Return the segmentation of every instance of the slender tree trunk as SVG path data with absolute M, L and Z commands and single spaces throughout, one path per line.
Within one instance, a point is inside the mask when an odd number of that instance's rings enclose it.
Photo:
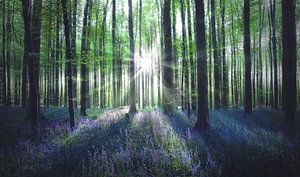
M 209 86 L 209 106 L 211 110 L 213 107 L 214 102 L 213 99 L 213 81 L 213 64 L 212 47 L 212 38 L 211 29 L 212 27 L 211 22 L 211 18 L 208 18 L 209 22 L 208 33 L 209 40 L 208 38 L 209 57 L 209 66 L 208 70 Z M 207 6 L 207 12 L 210 12 L 210 3 L 208 3 Z M 212 14 L 206 14 L 209 16 Z
M 101 30 L 102 34 L 101 35 L 100 42 L 99 46 L 102 46 L 101 65 L 101 72 L 100 70 L 101 78 L 101 102 L 100 107 L 104 108 L 106 104 L 106 92 L 105 88 L 106 82 L 105 75 L 106 59 L 105 61 L 106 47 L 105 43 L 106 33 L 106 22 L 107 18 L 108 4 L 108 0 L 106 0 L 106 2 L 104 5 L 103 17 L 102 22 Z
M 269 87 L 268 89 L 269 83 L 269 79 L 268 74 L 269 76 L 268 69 L 269 65 L 267 60 L 266 58 L 265 67 L 265 76 L 266 80 L 265 89 L 265 106 L 268 107 L 269 105 L 269 94 L 270 96 L 269 91 Z
M 158 88 L 157 86 L 158 92 L 158 106 L 161 106 L 162 104 L 162 85 L 162 64 L 164 52 L 164 43 L 163 26 L 163 8 L 161 2 L 162 1 L 156 0 L 157 8 L 158 13 L 162 15 L 158 16 L 158 21 L 157 19 L 159 25 L 160 41 L 160 51 L 161 55 L 158 55 L 158 65 L 157 69 L 158 75 Z
M 142 60 L 142 9 L 143 5 L 142 4 L 142 0 L 139 0 L 139 56 Z M 145 94 L 146 93 L 145 90 L 146 86 L 145 88 L 145 75 L 146 75 L 145 71 L 141 70 L 140 76 L 141 80 L 140 81 L 142 85 L 142 99 L 141 97 L 142 103 L 142 108 L 146 107 L 145 106 L 146 99 Z
M 55 100 L 55 105 L 59 106 L 59 98 L 60 100 L 59 91 L 60 84 L 59 81 L 59 68 L 60 54 L 61 50 L 60 37 L 60 28 L 61 18 L 60 11 L 59 11 L 56 16 L 56 47 L 55 52 L 56 52 L 55 56 L 56 60 L 55 67 Z M 57 0 L 56 5 L 56 9 L 59 10 L 60 10 L 60 2 L 61 1 Z
M 6 67 L 6 80 L 7 88 L 6 93 L 7 95 L 5 105 L 10 106 L 11 104 L 11 68 L 10 70 L 11 64 L 11 59 L 12 61 L 11 52 L 11 35 L 12 31 L 11 26 L 11 15 L 10 2 L 8 2 L 7 8 L 8 8 L 7 12 L 6 21 L 6 63 L 5 61 Z
M 129 17 L 128 21 L 129 25 L 129 29 L 130 47 L 130 67 L 129 65 L 130 71 L 130 93 L 131 97 L 130 102 L 130 107 L 129 114 L 132 115 L 136 113 L 137 112 L 136 108 L 135 91 L 135 70 L 134 54 L 135 52 L 134 41 L 133 24 L 132 6 L 132 0 L 128 0 L 129 8 Z
M 78 0 L 71 0 L 70 2 L 72 5 L 72 18 L 70 22 L 71 28 L 71 49 L 73 54 L 74 60 L 71 64 L 73 65 L 72 68 L 73 72 L 72 77 L 74 77 L 72 80 L 72 85 L 74 101 L 74 108 L 77 109 L 77 72 L 77 63 L 76 46 L 77 26 L 77 6 Z
M 75 57 L 74 56 L 74 50 L 72 50 L 71 39 L 72 41 L 71 33 L 72 29 L 69 17 L 69 15 L 67 7 L 67 0 L 61 0 L 63 13 L 63 18 L 65 29 L 64 27 L 65 37 L 66 52 L 67 66 L 67 75 L 68 89 L 68 101 L 69 107 L 70 121 L 70 125 L 71 129 L 74 129 L 75 125 L 75 117 L 74 113 L 75 105 L 75 100 L 73 91 L 73 65 Z
M 221 20 L 222 18 L 221 27 L 221 34 L 222 48 L 222 52 L 223 70 L 223 87 L 222 91 L 223 91 L 222 95 L 222 99 L 223 107 L 226 108 L 228 107 L 228 97 L 229 93 L 228 72 L 228 68 L 226 58 L 226 48 L 225 44 L 226 40 L 225 31 L 225 0 L 223 0 L 219 3 L 221 3 Z
M 1 74 L 1 82 L 2 86 L 1 90 L 2 94 L 1 96 L 3 99 L 3 103 L 7 102 L 6 101 L 6 46 L 6 24 L 5 26 L 6 18 L 6 2 L 7 1 L 3 0 L 2 13 L 2 61 L 1 65 L 2 69 Z
M 87 115 L 86 112 L 89 93 L 89 87 L 88 74 L 89 76 L 88 67 L 88 47 L 89 49 L 88 42 L 88 36 L 88 29 L 89 31 L 88 21 L 90 14 L 89 10 L 90 6 L 90 0 L 87 0 L 86 3 L 84 11 L 83 22 L 82 38 L 81 51 L 81 94 L 80 99 L 81 97 L 80 104 L 81 104 L 80 115 L 85 116 Z
M 276 30 L 275 18 L 276 10 L 276 4 L 275 0 L 270 0 L 271 16 L 272 35 L 272 44 L 273 52 L 274 70 L 274 103 L 273 105 L 275 109 L 278 109 L 279 99 L 278 101 L 279 96 L 278 91 L 278 80 L 277 57 L 277 47 Z
M 244 0 L 243 22 L 244 24 L 244 45 L 245 65 L 245 87 L 244 85 L 245 90 L 244 103 L 245 114 L 247 115 L 252 113 L 252 99 L 251 72 L 251 51 L 250 46 L 251 48 L 250 27 L 250 11 L 249 0 Z
M 30 52 L 24 50 L 28 64 L 29 88 L 29 116 L 31 120 L 31 126 L 32 130 L 35 135 L 39 135 L 39 123 L 38 123 L 40 111 L 39 110 L 40 106 L 39 101 L 39 66 L 40 44 L 41 22 L 41 18 L 42 0 L 34 0 L 32 3 L 28 0 L 22 0 L 22 4 L 24 21 L 24 25 L 25 31 L 31 31 L 28 33 L 23 34 L 26 36 L 28 48 L 30 48 Z M 32 9 L 32 15 L 30 11 L 29 9 Z
M 163 109 L 166 114 L 170 114 L 173 113 L 174 109 L 174 101 L 172 95 L 174 94 L 173 73 L 173 66 L 172 45 L 171 27 L 170 8 L 170 0 L 164 0 L 163 11 L 163 23 L 164 43 L 164 54 L 162 66 L 163 67 L 162 72 L 163 79 L 162 81 L 164 85 L 163 92 Z
M 189 58 L 191 73 L 190 71 L 191 79 L 191 108 L 192 110 L 196 110 L 196 93 L 195 76 L 196 72 L 194 59 L 193 48 L 193 37 L 192 24 L 191 9 L 190 0 L 187 0 L 187 11 L 188 29 L 188 44 Z
M 268 12 L 269 28 L 269 54 L 270 58 L 269 56 L 270 62 L 269 60 L 270 64 L 270 87 L 269 91 L 270 89 L 269 96 L 269 101 L 271 108 L 274 108 L 274 89 L 273 78 L 274 80 L 273 73 L 273 60 L 272 43 L 272 32 L 271 15 L 269 10 Z
M 283 50 L 283 69 L 284 67 L 283 79 L 285 80 L 283 88 L 284 88 L 284 97 L 285 119 L 287 127 L 292 127 L 295 121 L 295 113 L 297 104 L 296 93 L 297 88 L 296 83 L 297 64 L 296 55 L 297 57 L 296 50 L 296 35 L 295 12 L 295 0 L 290 0 L 288 1 L 282 1 L 282 28 Z
M 220 60 L 218 56 L 217 42 L 216 35 L 216 30 L 215 13 L 215 0 L 211 0 L 211 18 L 212 42 L 213 53 L 214 63 L 214 76 L 215 80 L 214 95 L 214 103 L 216 109 L 220 108 L 220 63 L 221 65 Z
M 27 9 L 23 9 L 23 13 L 24 29 L 24 47 L 23 62 L 22 81 L 22 106 L 24 109 L 27 105 L 28 99 L 28 56 L 30 52 L 31 48 L 29 44 L 31 43 L 30 38 L 32 37 L 28 34 L 31 32 L 30 27 L 30 22 L 28 14 Z M 25 8 L 24 6 L 23 8 Z
M 172 0 L 172 27 L 173 45 L 173 49 L 174 67 L 174 86 L 176 90 L 176 98 L 180 98 L 179 97 L 178 93 L 179 89 L 178 89 L 179 87 L 178 81 L 179 79 L 179 69 L 178 58 L 178 54 L 176 42 L 177 41 L 176 26 L 176 0 Z M 176 104 L 178 104 L 178 101 L 180 101 L 176 99 Z
M 256 106 L 257 101 L 256 98 L 256 87 L 255 83 L 256 85 L 256 79 L 255 81 L 256 75 L 256 67 L 257 69 L 256 64 L 256 41 L 254 37 L 253 42 L 253 69 L 252 84 L 252 94 L 253 92 L 252 97 L 253 101 L 252 102 L 253 104 L 252 105 L 254 109 Z M 255 36 L 254 34 L 253 36 Z
M 263 74 L 263 70 L 262 53 L 262 36 L 263 26 L 265 6 L 263 4 L 262 6 L 262 0 L 259 0 L 259 20 L 260 18 L 259 27 L 259 91 L 258 89 L 259 95 L 259 104 L 262 105 L 263 105 Z M 263 8 L 262 7 L 263 5 Z
M 186 51 L 185 42 L 184 40 L 186 40 L 185 23 L 185 18 L 183 14 L 183 7 L 182 7 L 184 2 L 181 0 L 180 0 L 181 8 L 180 6 L 181 13 L 182 29 L 182 44 L 181 46 L 182 54 L 181 58 L 182 56 L 181 77 L 181 108 L 183 112 L 185 109 L 185 91 L 184 87 L 185 87 L 184 81 L 185 71 L 185 65 L 186 61 L 185 56 Z
M 116 47 L 116 0 L 112 0 L 112 54 L 113 76 L 113 85 L 112 83 L 113 89 L 113 107 L 117 106 L 116 105 L 116 68 L 117 70 L 116 65 Z
M 182 28 L 182 51 L 183 69 L 182 67 L 183 72 L 182 79 L 183 77 L 182 82 L 184 80 L 185 83 L 181 85 L 184 85 L 184 92 L 182 93 L 184 98 L 184 110 L 185 108 L 188 112 L 188 117 L 190 114 L 190 107 L 189 102 L 190 104 L 189 97 L 189 71 L 187 59 L 187 39 L 185 17 L 185 13 L 186 7 L 185 9 L 185 4 L 184 0 L 181 0 L 181 10 Z
M 198 113 L 196 125 L 196 128 L 201 131 L 208 129 L 209 125 L 208 119 L 209 119 L 208 105 L 207 90 L 207 67 L 206 50 L 205 29 L 205 22 L 204 5 L 203 0 L 195 0 L 196 14 L 196 33 L 197 55 L 197 65 L 198 73 L 197 71 L 198 85 Z
M 51 87 L 53 84 L 53 80 L 51 77 L 51 67 L 53 67 L 51 58 L 52 58 L 51 54 L 52 46 L 52 10 L 52 0 L 49 1 L 48 18 L 49 18 L 48 21 L 47 38 L 46 40 L 47 42 L 47 56 L 46 73 L 46 79 L 44 80 L 48 81 L 46 83 L 47 86 L 46 105 L 48 108 L 52 102 L 52 97 L 51 92 L 52 94 Z

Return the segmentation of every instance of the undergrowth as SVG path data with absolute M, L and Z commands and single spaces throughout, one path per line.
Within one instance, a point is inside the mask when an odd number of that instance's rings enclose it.
M 0 128 L 0 176 L 25 176 L 53 176 L 57 177 L 64 176 L 84 177 L 109 176 L 197 176 L 205 177 L 224 176 L 297 176 L 299 172 L 299 157 L 300 141 L 299 134 L 289 137 L 283 133 L 277 123 L 265 123 L 274 116 L 279 114 L 265 113 L 269 110 L 258 110 L 253 117 L 245 119 L 242 112 L 238 110 L 227 110 L 211 111 L 210 116 L 211 128 L 206 132 L 201 134 L 193 128 L 195 120 L 195 114 L 188 118 L 184 113 L 177 113 L 169 117 L 165 116 L 159 109 L 148 109 L 138 113 L 130 119 L 125 118 L 126 109 L 110 110 L 90 109 L 87 117 L 77 116 L 75 131 L 70 131 L 65 109 L 59 108 L 50 108 L 44 109 L 43 113 L 48 119 L 41 122 L 42 135 L 38 138 L 31 136 L 29 122 L 23 119 L 24 112 L 19 108 L 0 108 L 2 115 Z M 276 120 L 281 121 L 280 113 Z M 11 111 L 6 109 L 16 109 Z

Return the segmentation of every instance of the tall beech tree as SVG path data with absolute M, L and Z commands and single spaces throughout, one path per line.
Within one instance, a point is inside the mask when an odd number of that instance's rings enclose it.
M 133 27 L 133 23 L 132 6 L 132 0 L 128 0 L 129 10 L 129 16 L 128 20 L 129 28 L 130 48 L 130 61 L 129 65 L 130 71 L 130 107 L 129 114 L 131 115 L 136 113 L 137 112 L 136 108 L 135 89 L 135 79 L 134 81 L 135 75 L 135 61 L 134 56 L 135 52 Z
M 291 127 L 295 121 L 295 114 L 297 102 L 296 93 L 297 88 L 296 81 L 297 66 L 296 53 L 296 35 L 295 12 L 295 0 L 290 0 L 288 1 L 282 1 L 282 29 L 283 51 L 283 77 L 284 83 L 283 87 L 284 95 L 283 101 L 284 100 L 285 119 L 287 126 Z
M 217 38 L 216 29 L 215 10 L 215 0 L 211 0 L 210 2 L 212 3 L 210 4 L 211 10 L 211 29 L 212 41 L 212 45 L 214 64 L 214 86 L 214 102 L 215 108 L 220 108 L 221 99 L 220 96 L 220 79 L 221 81 L 220 72 L 221 74 L 220 70 L 221 64 L 220 59 L 218 55 Z
M 185 13 L 186 9 L 185 6 L 185 2 L 184 0 L 180 0 L 181 8 L 180 6 L 181 11 L 182 29 L 182 107 L 183 111 L 184 109 L 188 111 L 188 115 L 190 115 L 190 109 L 189 92 L 189 71 L 187 57 L 187 42 L 186 25 L 185 21 L 186 17 Z
M 250 9 L 249 0 L 244 0 L 243 18 L 244 34 L 244 46 L 245 66 L 245 83 L 244 87 L 245 91 L 244 100 L 244 104 L 245 114 L 247 115 L 252 113 L 252 96 L 251 73 L 251 48 L 250 27 Z
M 201 131 L 205 130 L 209 128 L 209 122 L 208 101 L 207 92 L 208 94 L 207 87 L 207 62 L 206 49 L 205 28 L 205 21 L 204 4 L 203 0 L 195 0 L 196 16 L 196 21 L 195 25 L 196 33 L 197 57 L 197 66 L 198 92 L 198 113 L 197 117 L 196 128 Z
M 88 105 L 89 93 L 89 89 L 88 84 L 89 80 L 88 75 L 89 75 L 88 64 L 89 41 L 89 37 L 90 17 L 90 8 L 91 0 L 87 0 L 86 3 L 84 10 L 83 23 L 82 37 L 81 52 L 81 98 L 80 102 L 81 106 L 80 113 L 82 116 L 86 116 L 86 110 Z
M 177 95 L 176 96 L 178 99 L 176 99 L 176 104 L 177 102 L 178 104 L 179 95 L 179 82 L 177 81 L 181 80 L 179 78 L 179 62 L 178 58 L 177 41 L 177 37 L 176 24 L 177 20 L 176 15 L 176 5 L 178 1 L 176 0 L 172 0 L 172 34 L 173 46 L 172 46 L 173 51 L 174 67 L 174 86 L 176 90 Z
M 39 66 L 40 52 L 40 45 L 41 37 L 40 39 L 41 29 L 41 18 L 42 0 L 32 0 L 34 1 L 26 0 L 22 0 L 22 5 L 24 25 L 24 37 L 24 42 L 28 46 L 24 50 L 24 60 L 28 61 L 28 67 L 29 89 L 29 107 L 28 116 L 31 121 L 31 127 L 34 134 L 39 135 L 39 122 L 38 124 L 40 114 L 39 79 L 39 70 L 40 64 Z
M 225 27 L 225 7 L 226 3 L 225 0 L 221 0 L 223 1 L 220 1 L 221 5 L 221 34 L 222 52 L 222 63 L 223 73 L 222 82 L 223 80 L 222 87 L 222 103 L 224 108 L 227 108 L 228 106 L 228 97 L 229 91 L 228 74 L 228 69 L 226 57 L 226 44 Z
M 72 75 L 76 77 L 77 75 L 77 63 L 76 48 L 77 30 L 77 10 L 78 0 L 70 0 L 70 2 L 68 2 L 72 5 L 69 7 L 72 7 L 72 11 L 69 13 L 71 16 L 69 20 L 70 20 L 71 30 L 71 48 L 73 55 L 74 58 L 72 63 L 72 73 L 73 71 Z M 77 83 L 75 80 L 75 78 L 73 78 L 72 86 L 74 99 L 74 108 L 77 109 Z
M 193 47 L 194 44 L 193 39 L 192 21 L 191 6 L 190 0 L 187 0 L 187 14 L 188 32 L 188 52 L 190 68 L 191 86 L 191 108 L 192 110 L 196 110 L 196 98 L 197 100 L 196 93 L 196 86 L 195 77 L 196 71 Z
M 100 42 L 99 46 L 101 46 L 100 49 L 102 54 L 101 59 L 100 65 L 101 69 L 100 73 L 101 77 L 101 89 L 100 87 L 101 93 L 101 102 L 100 106 L 103 108 L 105 107 L 106 101 L 106 93 L 105 84 L 106 86 L 105 77 L 105 71 L 106 63 L 105 59 L 106 53 L 106 44 L 105 46 L 106 40 L 106 29 L 107 17 L 109 1 L 107 0 L 106 0 L 105 4 L 102 5 L 104 6 L 103 15 L 101 29 L 102 34 L 101 35 L 100 40 L 99 38 Z
M 164 43 L 164 47 L 163 51 L 164 55 L 162 63 L 162 81 L 164 85 L 163 90 L 163 108 L 165 113 L 169 114 L 173 113 L 174 109 L 174 99 L 172 95 L 174 94 L 173 73 L 173 63 L 172 50 L 173 52 L 172 45 L 171 25 L 170 8 L 170 0 L 164 0 L 163 9 L 163 27 Z
M 112 26 L 111 30 L 112 38 L 112 65 L 113 71 L 112 75 L 113 89 L 113 105 L 116 106 L 116 77 L 117 73 L 116 73 L 117 68 L 116 64 L 117 66 L 116 47 L 116 0 L 112 0 Z
M 68 104 L 69 108 L 70 124 L 71 129 L 74 129 L 75 125 L 75 116 L 74 112 L 75 108 L 75 100 L 73 86 L 75 85 L 73 84 L 74 80 L 73 78 L 74 74 L 73 67 L 75 62 L 74 51 L 71 47 L 72 47 L 71 40 L 72 42 L 72 33 L 71 35 L 72 27 L 70 22 L 70 18 L 67 6 L 68 4 L 68 0 L 61 0 L 62 5 L 63 17 L 64 25 L 65 41 L 66 49 L 67 69 L 67 73 L 66 75 L 68 84 Z

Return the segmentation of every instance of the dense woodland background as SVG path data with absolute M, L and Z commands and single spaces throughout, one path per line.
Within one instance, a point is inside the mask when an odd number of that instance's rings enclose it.
M 278 122 L 283 128 L 283 132 L 288 136 L 297 129 L 299 119 L 297 102 L 300 103 L 300 51 L 300 0 L 147 0 L 1 0 L 0 37 L 1 58 L 0 65 L 0 102 L 5 116 L 16 116 L 5 111 L 22 107 L 22 116 L 31 121 L 31 128 L 35 136 L 43 135 L 47 130 L 42 122 L 51 119 L 47 111 L 64 107 L 68 108 L 68 116 L 62 113 L 55 116 L 67 116 L 71 130 L 75 130 L 82 125 L 82 116 L 87 117 L 95 110 L 117 110 L 128 119 L 134 119 L 134 115 L 142 116 L 137 112 L 159 110 L 169 117 L 179 114 L 188 118 L 197 131 L 214 130 L 216 123 L 216 117 L 220 116 L 220 122 L 225 121 L 221 129 L 231 124 L 223 116 L 233 117 L 238 115 L 239 119 L 249 119 L 273 117 L 278 113 L 285 121 L 269 120 Z M 269 141 L 270 134 L 264 134 Z M 232 174 L 229 169 L 225 174 Z M 295 158 L 300 157 L 298 152 Z

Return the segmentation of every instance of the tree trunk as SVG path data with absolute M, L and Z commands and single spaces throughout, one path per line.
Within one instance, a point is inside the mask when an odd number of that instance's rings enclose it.
M 2 66 L 1 77 L 2 91 L 1 96 L 3 99 L 3 105 L 6 101 L 6 68 L 6 35 L 6 28 L 5 24 L 6 20 L 6 2 L 7 1 L 3 0 L 3 4 L 2 8 L 3 8 L 2 14 L 3 12 L 2 19 L 2 57 L 1 68 Z
M 38 123 L 40 111 L 39 110 L 40 106 L 39 101 L 39 66 L 40 44 L 41 22 L 41 18 L 42 0 L 35 0 L 31 4 L 29 0 L 22 0 L 23 13 L 24 23 L 24 28 L 30 33 L 25 33 L 26 39 L 26 45 L 28 45 L 29 52 L 24 50 L 25 56 L 28 63 L 29 90 L 29 115 L 28 115 L 31 120 L 31 127 L 34 134 L 37 135 L 39 134 L 39 125 Z M 32 14 L 29 9 L 33 9 Z M 32 20 L 31 18 L 32 15 Z
M 72 47 L 71 43 L 72 37 L 71 33 L 72 29 L 69 17 L 69 15 L 67 7 L 67 0 L 61 0 L 63 13 L 64 26 L 65 26 L 64 30 L 65 34 L 66 56 L 67 62 L 67 73 L 68 91 L 68 102 L 69 108 L 70 122 L 70 126 L 72 130 L 74 129 L 75 125 L 75 121 L 74 117 L 75 117 L 74 113 L 75 105 L 73 89 L 73 63 L 75 62 L 74 59 L 74 52 L 71 47 Z
M 223 107 L 226 108 L 228 107 L 228 96 L 229 92 L 228 77 L 228 68 L 226 60 L 226 48 L 225 44 L 226 40 L 225 31 L 225 0 L 221 0 L 223 1 L 220 1 L 221 5 L 221 20 L 222 18 L 221 27 L 221 34 L 222 48 L 222 52 L 223 70 L 223 76 L 222 81 L 223 79 L 222 87 L 223 85 L 222 92 L 222 99 Z
M 181 0 L 181 10 L 182 28 L 182 72 L 182 85 L 184 85 L 185 86 L 181 89 L 183 90 L 182 94 L 183 102 L 184 102 L 183 109 L 185 109 L 188 111 L 188 115 L 190 115 L 189 95 L 189 71 L 188 67 L 186 51 L 187 49 L 187 37 L 186 32 L 185 13 L 185 4 L 184 0 Z M 183 82 L 184 80 L 184 84 Z
M 220 60 L 218 56 L 217 42 L 216 35 L 216 30 L 215 13 L 215 0 L 211 0 L 211 27 L 212 33 L 211 31 L 212 39 L 213 56 L 214 60 L 214 75 L 215 79 L 214 96 L 214 103 L 216 109 L 220 108 L 220 63 L 221 65 Z
M 269 92 L 270 90 L 269 95 L 269 102 L 272 109 L 274 106 L 274 89 L 273 78 L 274 80 L 273 73 L 273 60 L 272 43 L 272 28 L 271 17 L 271 13 L 272 12 L 268 11 L 269 30 L 269 54 L 270 58 L 269 56 L 270 62 L 269 60 L 270 64 L 270 87 Z
M 116 0 L 112 0 L 112 54 L 113 76 L 112 75 L 113 83 L 112 82 L 113 90 L 113 107 L 115 107 L 116 103 L 116 72 L 117 68 L 116 66 L 117 62 L 116 53 Z
M 130 47 L 130 67 L 129 65 L 130 73 L 130 93 L 131 97 L 130 102 L 130 107 L 129 114 L 132 115 L 136 113 L 137 112 L 136 108 L 135 91 L 135 65 L 134 56 L 135 52 L 134 41 L 133 24 L 132 6 L 132 0 L 128 0 L 129 8 L 129 17 L 128 21 L 129 25 L 129 29 Z
M 271 16 L 272 35 L 272 44 L 273 52 L 274 70 L 274 105 L 273 105 L 275 109 L 278 109 L 279 99 L 278 101 L 279 96 L 278 91 L 278 77 L 277 60 L 277 46 L 276 31 L 276 27 L 275 20 L 276 16 L 275 18 L 276 10 L 276 4 L 275 0 L 270 0 Z
M 90 0 L 87 0 L 86 3 L 84 11 L 83 22 L 82 36 L 81 53 L 81 94 L 80 99 L 81 97 L 80 104 L 81 104 L 80 115 L 84 116 L 88 115 L 86 113 L 88 99 L 89 93 L 89 87 L 88 74 L 89 76 L 88 67 L 88 58 L 89 40 L 88 42 L 89 35 L 88 37 L 89 31 L 88 33 L 89 28 L 88 24 L 88 20 L 90 17 L 89 11 L 90 7 Z
M 174 86 L 176 90 L 176 98 L 180 98 L 179 97 L 178 93 L 179 83 L 178 84 L 179 77 L 179 72 L 178 55 L 177 47 L 176 43 L 177 39 L 176 28 L 176 0 L 172 0 L 172 27 L 173 45 L 173 49 L 174 67 Z M 176 99 L 176 102 L 174 103 L 178 104 L 180 100 Z
M 190 0 L 187 0 L 187 11 L 188 29 L 188 39 L 189 57 L 191 73 L 191 106 L 192 110 L 196 110 L 196 94 L 195 77 L 196 71 L 193 53 L 193 37 L 192 24 L 191 9 Z
M 209 38 L 208 41 L 209 63 L 208 73 L 209 85 L 209 108 L 212 109 L 213 107 L 214 102 L 213 99 L 213 67 L 212 45 L 212 41 L 211 26 L 212 28 L 211 22 L 211 18 L 208 18 L 209 24 L 208 30 L 208 34 L 207 34 Z M 207 6 L 207 12 L 210 12 L 210 3 L 208 3 Z M 206 14 L 209 16 L 210 16 L 210 14 Z
M 107 18 L 108 4 L 108 0 L 106 0 L 106 2 L 104 6 L 104 10 L 103 15 L 101 31 L 102 32 L 101 36 L 103 36 L 99 39 L 101 39 L 100 44 L 102 46 L 101 67 L 100 65 L 101 69 L 101 102 L 100 107 L 104 108 L 106 104 L 106 97 L 105 86 L 106 82 L 105 77 L 105 72 L 106 62 L 105 58 L 106 50 L 105 40 L 106 34 L 106 22 Z
M 196 33 L 197 55 L 197 65 L 198 73 L 197 71 L 198 85 L 198 113 L 196 125 L 196 128 L 201 131 L 208 129 L 209 125 L 208 119 L 209 119 L 208 105 L 207 90 L 207 67 L 206 50 L 205 29 L 205 28 L 204 5 L 203 0 L 195 0 L 196 14 Z
M 264 15 L 265 7 L 260 0 L 259 3 L 259 20 L 260 18 L 259 27 L 259 91 L 258 89 L 259 95 L 259 104 L 262 105 L 263 105 L 263 74 L 263 70 L 262 53 L 262 35 L 263 27 Z M 263 9 L 262 7 L 263 6 Z
M 174 101 L 172 95 L 174 94 L 173 73 L 173 66 L 172 45 L 171 27 L 170 10 L 170 0 L 164 0 L 163 11 L 163 23 L 164 43 L 164 54 L 162 66 L 163 67 L 162 72 L 163 79 L 162 81 L 164 85 L 163 92 L 163 109 L 166 114 L 172 114 L 174 110 Z
M 252 113 L 252 99 L 251 72 L 251 51 L 250 46 L 251 48 L 250 28 L 250 11 L 249 0 L 244 0 L 243 20 L 244 26 L 244 45 L 245 65 L 245 81 L 244 90 L 245 88 L 244 104 L 245 114 L 248 115 Z
M 295 114 L 297 102 L 296 95 L 296 88 L 297 90 L 296 81 L 296 74 L 297 70 L 296 59 L 296 36 L 295 13 L 295 0 L 290 0 L 288 1 L 282 1 L 282 28 L 283 50 L 283 65 L 284 71 L 283 76 L 283 80 L 285 80 L 283 88 L 284 88 L 284 98 L 285 117 L 286 125 L 289 127 L 293 126 L 295 119 Z
M 6 80 L 7 87 L 6 94 L 6 100 L 5 105 L 10 106 L 11 104 L 11 69 L 10 71 L 11 63 L 11 41 L 12 43 L 11 38 L 11 21 L 10 2 L 8 2 L 7 9 L 8 7 L 7 14 L 8 14 L 6 17 L 6 63 L 5 61 L 6 67 Z
M 31 34 L 30 36 L 31 31 L 30 26 L 30 22 L 29 18 L 30 18 L 27 13 L 28 11 L 28 7 L 24 7 L 25 4 L 23 4 L 23 12 L 24 30 L 24 47 L 23 62 L 22 81 L 22 106 L 24 109 L 27 105 L 28 99 L 28 56 L 30 52 L 31 48 L 29 44 L 31 43 Z
M 72 83 L 73 94 L 74 100 L 74 109 L 77 109 L 77 73 L 77 66 L 76 43 L 76 39 L 77 33 L 76 35 L 77 29 L 77 1 L 79 0 L 71 0 L 72 8 L 72 18 L 70 23 L 71 27 L 71 49 L 73 54 L 74 60 L 71 64 L 73 65 L 72 68 L 72 77 L 74 77 Z
M 55 52 L 56 52 L 55 56 L 56 60 L 55 65 L 55 98 L 55 105 L 58 106 L 59 106 L 59 98 L 60 100 L 59 91 L 59 84 L 60 86 L 59 79 L 59 68 L 60 52 L 61 48 L 60 39 L 60 29 L 61 17 L 60 13 L 57 13 L 56 18 L 56 47 Z M 60 2 L 61 1 L 57 0 L 56 9 L 60 9 Z

